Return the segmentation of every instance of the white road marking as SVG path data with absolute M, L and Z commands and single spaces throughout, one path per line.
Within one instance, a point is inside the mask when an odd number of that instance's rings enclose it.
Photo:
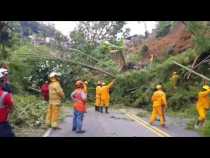
M 43 136 L 44 137 L 49 137 L 50 133 L 51 135 L 52 129 L 53 128 L 49 128 L 45 133 Z

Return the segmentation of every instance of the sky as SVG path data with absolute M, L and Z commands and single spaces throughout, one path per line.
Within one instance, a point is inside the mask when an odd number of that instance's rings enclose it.
M 64 35 L 69 36 L 69 34 L 76 26 L 78 22 L 76 21 L 46 21 L 43 23 L 47 23 L 54 24 L 55 28 L 63 33 Z M 127 23 L 124 27 L 124 29 L 126 28 L 130 28 L 130 34 L 131 36 L 136 34 L 139 35 L 144 35 L 145 29 L 144 24 L 142 23 L 140 23 L 136 21 L 127 21 Z M 157 22 L 155 21 L 147 21 L 145 22 L 147 26 L 147 31 L 150 32 L 156 27 Z

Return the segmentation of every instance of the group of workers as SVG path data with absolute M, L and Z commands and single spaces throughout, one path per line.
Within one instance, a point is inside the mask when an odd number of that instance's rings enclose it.
M 115 81 L 114 79 L 113 81 L 106 85 L 105 82 L 99 81 L 98 81 L 96 89 L 96 95 L 95 110 L 96 111 L 103 113 L 103 108 L 105 108 L 105 112 L 108 113 L 108 110 L 110 102 L 110 90 L 112 87 Z
M 153 125 L 153 124 L 157 119 L 157 117 L 159 117 L 161 126 L 164 127 L 166 119 L 165 118 L 165 114 L 167 107 L 167 103 L 166 94 L 163 90 L 163 89 L 162 85 L 158 85 L 156 86 L 156 90 L 153 94 L 151 99 L 153 107 L 152 113 L 150 119 L 150 124 Z M 207 113 L 210 107 L 210 99 L 209 101 L 210 88 L 208 85 L 204 85 L 201 90 L 198 94 L 198 99 L 196 103 L 196 108 L 198 115 L 198 119 L 195 125 L 195 128 L 198 128 L 203 127 L 205 122 L 207 118 Z M 177 87 L 177 82 L 179 78 L 179 77 L 176 72 L 173 72 L 172 77 L 169 79 L 172 81 L 172 85 L 175 90 Z
M 59 129 L 58 122 L 59 120 L 60 108 L 62 100 L 64 97 L 64 93 L 62 87 L 61 89 L 60 80 L 60 74 L 55 72 L 52 72 L 49 76 L 49 81 L 47 81 L 42 85 L 40 89 L 44 100 L 48 102 L 49 102 L 47 115 L 46 122 L 49 127 L 55 129 Z M 87 111 L 87 102 L 88 86 L 88 82 L 79 80 L 75 82 L 75 89 L 71 94 L 71 98 L 73 101 L 74 114 L 73 117 L 73 124 L 72 131 L 74 131 L 77 133 L 83 133 L 85 132 L 82 128 L 83 121 L 84 115 Z M 107 85 L 103 82 L 99 81 L 97 86 L 96 89 L 96 111 L 103 113 L 103 108 L 105 108 L 105 112 L 108 113 L 108 109 L 110 101 L 110 90 L 115 81 L 114 79 L 112 82 Z
M 46 124 L 51 128 L 55 129 L 59 129 L 59 124 L 60 108 L 65 95 L 60 83 L 60 78 L 61 74 L 56 72 L 49 73 L 49 80 L 42 85 L 40 89 L 44 100 L 48 101 L 48 109 L 46 119 Z M 8 68 L 5 64 L 0 69 L 0 137 L 11 137 L 15 136 L 9 123 L 8 119 L 9 115 L 12 111 L 12 108 L 14 104 L 11 87 L 8 76 Z M 74 110 L 72 132 L 73 130 L 77 133 L 83 133 L 86 131 L 82 130 L 84 115 L 87 111 L 88 82 L 79 80 L 75 84 L 75 90 L 71 94 L 71 98 L 73 101 L 73 108 Z M 162 85 L 157 85 L 156 89 L 151 98 L 152 103 L 153 107 L 152 113 L 150 119 L 150 123 L 152 126 L 159 116 L 161 126 L 165 126 L 166 121 L 165 114 L 167 107 L 167 103 L 166 94 L 163 90 Z M 116 80 L 112 80 L 107 86 L 103 81 L 98 81 L 97 85 L 96 90 L 95 111 L 102 113 L 104 108 L 106 113 L 108 112 L 110 101 L 110 92 Z M 196 104 L 196 108 L 198 113 L 198 120 L 195 126 L 198 127 L 202 127 L 207 117 L 207 112 L 210 106 L 209 96 L 210 92 L 210 88 L 208 85 L 204 85 L 201 90 L 198 94 L 198 100 Z M 173 72 L 171 79 L 173 88 L 176 89 L 179 77 L 176 72 Z

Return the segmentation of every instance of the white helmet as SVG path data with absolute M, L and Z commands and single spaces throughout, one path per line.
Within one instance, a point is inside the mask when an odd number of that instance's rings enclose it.
M 56 72 L 51 72 L 49 76 L 49 78 L 51 78 L 57 76 L 61 76 L 61 74 Z
M 7 74 L 8 74 L 8 70 L 4 68 L 0 68 L 0 78 L 1 78 Z
M 3 73 L 0 72 L 0 79 L 4 76 Z

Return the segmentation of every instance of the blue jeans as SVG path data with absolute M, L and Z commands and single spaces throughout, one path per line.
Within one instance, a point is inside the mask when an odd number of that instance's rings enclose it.
M 0 123 L 0 137 L 15 137 L 15 134 L 13 133 L 12 128 L 8 122 L 4 122 L 6 123 Z
M 82 130 L 82 126 L 84 115 L 84 114 L 85 113 L 74 110 L 73 123 L 73 130 L 77 130 L 75 131 L 77 132 Z

